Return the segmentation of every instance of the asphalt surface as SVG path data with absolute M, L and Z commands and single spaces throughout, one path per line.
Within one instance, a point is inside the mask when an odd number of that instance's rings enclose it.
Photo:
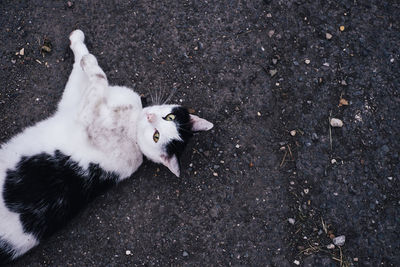
M 55 111 L 73 62 L 67 35 L 77 27 L 85 32 L 89 49 L 96 56 L 111 83 L 129 86 L 141 94 L 178 89 L 171 102 L 184 104 L 215 124 L 213 131 L 196 135 L 183 156 L 181 178 L 176 178 L 163 167 L 147 162 L 128 180 L 97 199 L 66 227 L 10 266 L 89 266 L 178 265 L 323 266 L 400 266 L 400 232 L 399 153 L 400 107 L 399 84 L 400 4 L 395 1 L 350 0 L 346 1 L 242 1 L 238 0 L 204 1 L 97 0 L 93 1 L 17 1 L 3 0 L 0 4 L 0 81 L 0 142 L 4 142 L 24 128 L 47 117 Z M 345 244 L 328 249 L 334 237 L 345 235 Z M 343 127 L 329 127 L 329 118 L 337 118 L 343 121 Z M 52 48 L 50 52 L 41 50 L 42 45 Z

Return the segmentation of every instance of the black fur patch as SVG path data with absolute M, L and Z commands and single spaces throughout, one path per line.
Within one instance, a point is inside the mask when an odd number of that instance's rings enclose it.
M 2 266 L 11 261 L 12 255 L 11 251 L 11 246 L 10 246 L 4 241 L 0 239 L 0 266 Z
M 193 135 L 192 130 L 191 132 L 192 125 L 190 121 L 190 117 L 189 113 L 187 109 L 181 106 L 173 108 L 172 112 L 175 116 L 175 118 L 174 122 L 176 123 L 178 130 L 180 136 L 183 141 L 174 140 L 169 143 L 166 147 L 166 150 L 169 157 L 172 157 L 174 154 L 179 158 L 183 152 L 183 151 L 190 139 Z
M 148 102 L 146 97 L 142 96 L 139 98 L 141 99 L 142 107 L 144 108 L 148 106 L 149 106 Z
M 4 187 L 4 198 L 6 206 L 12 211 L 19 213 L 25 231 L 31 233 L 36 236 L 39 240 L 47 237 L 60 228 L 71 218 L 79 212 L 87 203 L 110 187 L 116 184 L 118 176 L 113 173 L 107 172 L 101 169 L 98 164 L 90 164 L 86 172 L 75 162 L 56 149 L 54 155 L 43 153 L 29 157 L 23 157 L 17 166 L 15 170 L 7 170 L 7 174 Z

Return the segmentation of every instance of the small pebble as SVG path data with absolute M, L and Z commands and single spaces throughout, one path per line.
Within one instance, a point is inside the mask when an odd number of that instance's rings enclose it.
M 314 141 L 316 141 L 320 138 L 318 136 L 315 132 L 313 133 L 312 134 L 311 139 Z
M 335 245 L 333 244 L 329 244 L 328 246 L 327 244 L 327 249 L 334 249 L 335 247 Z
M 218 177 L 218 173 L 214 172 L 213 171 L 213 176 Z
M 358 262 L 359 259 L 356 257 L 357 258 L 353 258 L 354 263 L 355 262 Z
M 47 53 L 51 52 L 51 48 L 49 46 L 43 45 L 41 48 L 42 52 L 47 52 Z
M 307 194 L 309 193 L 309 189 L 305 188 L 307 189 L 304 189 L 304 193 Z
M 331 164 L 333 164 L 337 163 L 336 159 L 332 159 L 331 162 Z
M 393 177 L 392 178 L 391 176 L 386 178 L 391 181 L 393 180 Z
M 343 235 L 333 238 L 333 243 L 337 246 L 343 246 L 345 242 L 345 237 L 346 236 Z
M 295 224 L 295 219 L 291 218 L 288 218 L 288 222 L 293 225 Z
M 276 76 L 277 70 L 276 69 L 273 69 L 269 71 L 269 72 L 272 78 L 275 74 Z
M 344 31 L 345 30 L 345 26 L 341 25 L 339 29 L 341 30 L 339 31 Z
M 306 64 L 310 64 L 310 60 L 308 59 L 306 59 L 305 62 Z
M 240 145 L 238 144 L 234 147 L 239 148 L 240 148 Z
M 298 260 L 294 260 L 293 264 L 294 263 L 296 265 L 300 265 L 300 262 Z
M 329 33 L 326 33 L 326 39 L 330 40 L 332 37 L 333 36 Z
M 331 65 L 327 62 L 323 63 L 323 66 L 329 67 Z
M 257 112 L 257 116 L 261 116 L 261 113 L 259 112 Z
M 270 30 L 268 33 L 268 34 L 270 38 L 274 35 L 275 31 L 274 30 Z
M 330 125 L 333 127 L 341 127 L 343 126 L 343 122 L 339 119 L 335 118 L 332 118 L 330 121 Z
M 290 130 L 290 135 L 293 136 L 297 135 L 296 134 L 296 130 L 292 130 L 291 132 Z
M 68 1 L 67 4 L 67 6 L 71 8 L 73 6 L 73 2 L 72 1 Z
M 22 57 L 24 54 L 24 48 L 22 48 L 19 52 L 19 53 Z
M 131 251 L 130 250 L 126 250 L 125 254 L 128 255 L 132 255 Z
M 342 80 L 341 83 L 341 85 L 345 85 L 343 86 L 347 85 L 347 82 L 344 80 Z
M 278 60 L 274 58 L 273 57 L 272 62 L 274 65 L 277 64 Z
M 188 252 L 184 251 L 183 251 L 182 255 L 185 257 L 189 256 Z
M 267 13 L 266 17 L 267 16 L 269 18 L 273 17 L 272 16 L 272 14 L 271 13 Z
M 14 64 L 17 62 L 15 61 L 17 60 L 13 59 L 10 61 Z

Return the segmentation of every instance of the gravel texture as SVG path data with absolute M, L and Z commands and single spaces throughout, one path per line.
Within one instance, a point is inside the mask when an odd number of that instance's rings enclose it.
M 0 81 L 0 142 L 4 142 L 27 126 L 44 119 L 55 111 L 72 65 L 68 36 L 73 29 L 80 28 L 85 32 L 89 49 L 99 60 L 111 83 L 126 85 L 141 93 L 178 89 L 172 101 L 189 107 L 215 124 L 214 130 L 196 136 L 183 157 L 182 177 L 177 179 L 163 167 L 147 162 L 132 177 L 96 200 L 64 229 L 15 262 L 13 266 L 62 266 L 205 265 L 295 266 L 396 266 L 400 265 L 399 121 L 400 107 L 399 84 L 400 5 L 395 1 L 350 0 L 344 1 L 319 0 L 315 1 L 243 1 L 237 0 L 203 1 L 98 0 L 90 1 L 19 1 L 3 0 L 0 4 Z M 334 237 L 346 236 L 345 242 L 340 248 L 326 249 Z M 344 126 L 337 128 L 330 127 L 330 118 L 340 119 Z

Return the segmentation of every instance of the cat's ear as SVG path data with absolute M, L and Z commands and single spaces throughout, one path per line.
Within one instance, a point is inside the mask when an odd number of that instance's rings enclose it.
M 190 115 L 190 121 L 192 125 L 192 129 L 190 129 L 194 132 L 203 131 L 207 131 L 213 128 L 214 124 L 210 122 L 195 115 Z
M 180 176 L 180 166 L 179 161 L 176 155 L 171 156 L 173 157 L 168 157 L 163 155 L 161 157 L 163 165 L 164 165 L 174 174 L 178 177 Z

